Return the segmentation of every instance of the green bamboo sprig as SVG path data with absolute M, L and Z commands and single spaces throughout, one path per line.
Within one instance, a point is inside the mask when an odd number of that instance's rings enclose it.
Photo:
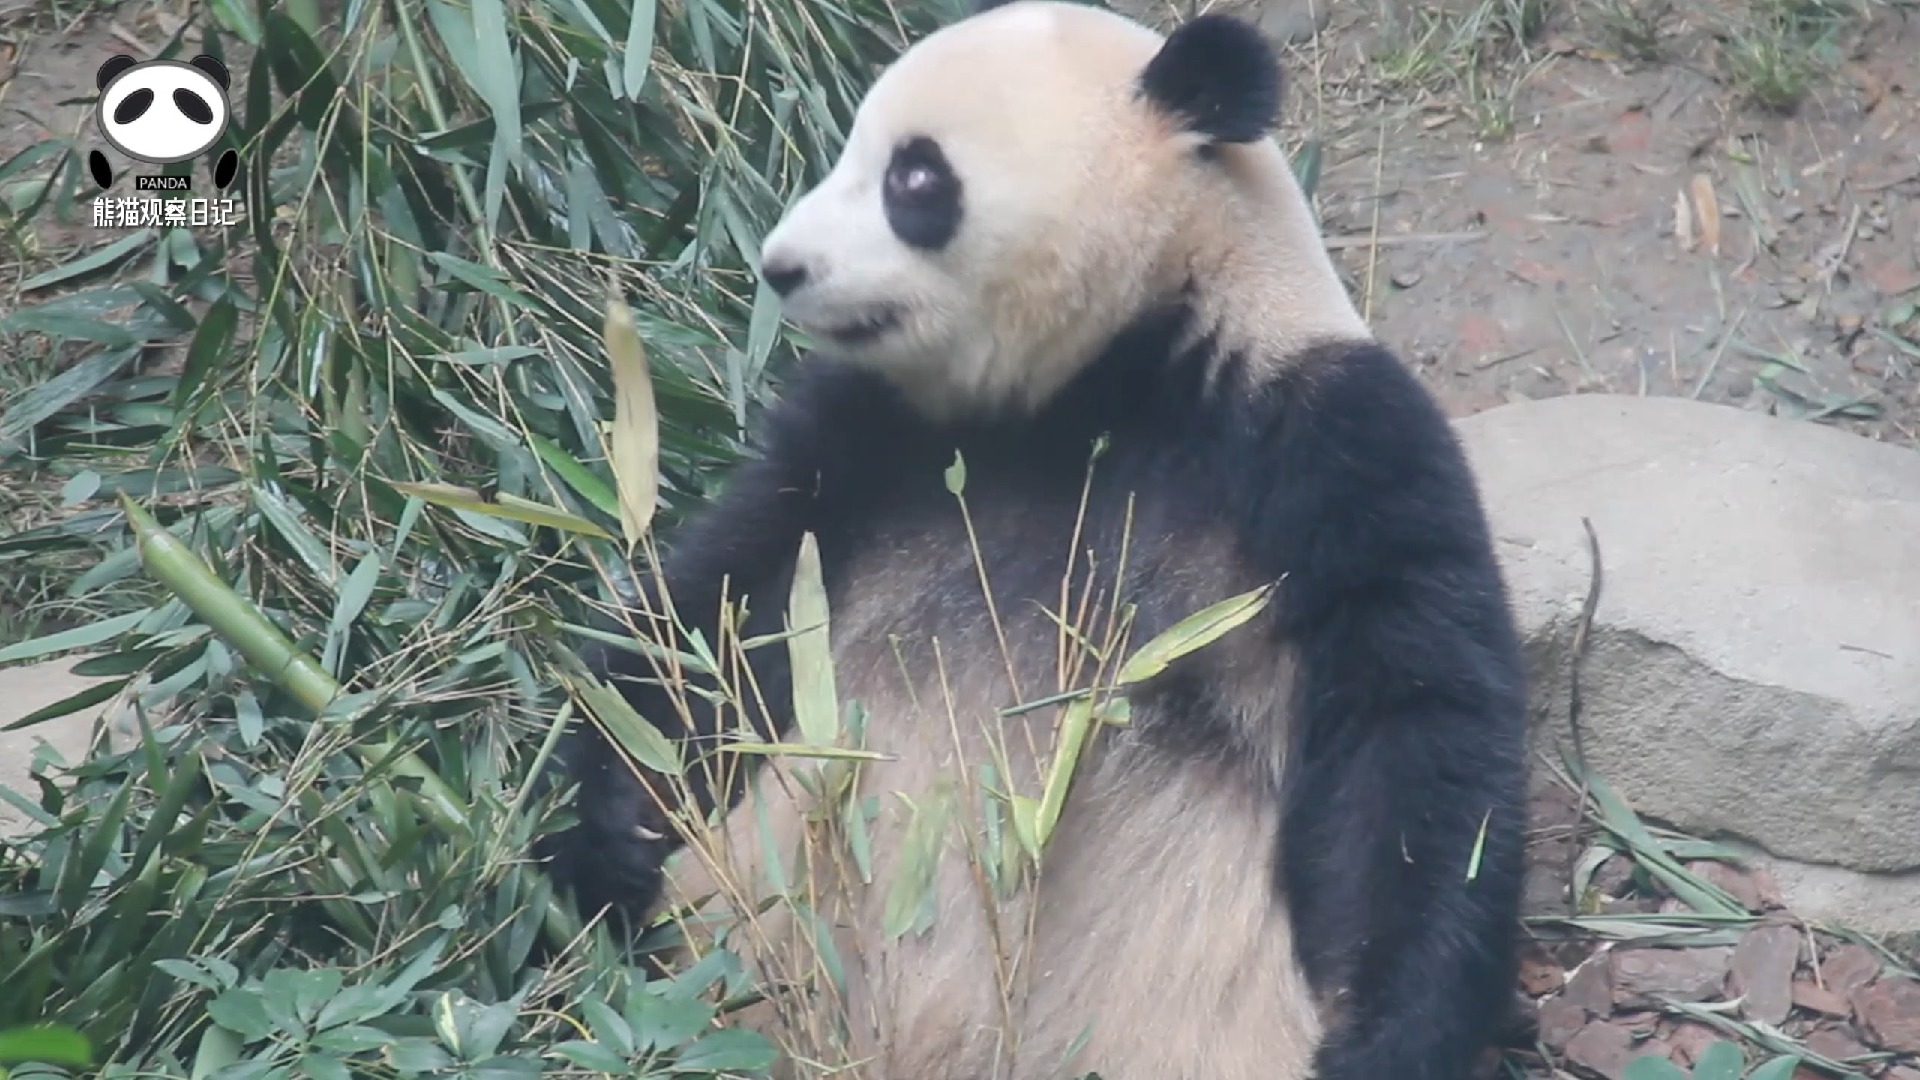
M 252 604 L 220 580 L 199 556 L 123 493 L 119 499 L 132 527 L 143 566 L 257 670 L 318 715 L 340 695 L 340 687 L 314 659 L 301 651 Z M 471 838 L 468 810 L 461 798 L 415 752 L 400 750 L 396 738 L 381 736 L 350 748 L 367 768 L 385 760 L 395 773 L 417 780 L 427 812 L 437 824 L 459 838 Z M 572 937 L 572 921 L 555 898 L 549 898 L 545 920 L 548 931 L 561 944 Z

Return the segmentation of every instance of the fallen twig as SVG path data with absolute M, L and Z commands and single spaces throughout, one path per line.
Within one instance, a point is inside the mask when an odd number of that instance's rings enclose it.
M 1581 700 L 1580 669 L 1590 643 L 1591 629 L 1603 580 L 1602 560 L 1596 533 L 1589 518 L 1583 516 L 1581 522 L 1588 538 L 1591 570 L 1589 587 L 1584 600 L 1571 645 L 1568 678 L 1568 721 L 1573 751 L 1579 772 L 1580 787 L 1576 805 L 1584 812 L 1589 798 L 1589 766 L 1584 750 L 1584 741 L 1580 722 Z M 1566 873 L 1570 883 L 1581 846 L 1577 842 L 1569 846 Z M 1579 896 L 1569 893 L 1570 914 L 1579 915 Z
M 1469 242 L 1484 239 L 1489 235 L 1485 232 L 1468 231 L 1451 233 L 1424 233 L 1383 236 L 1359 235 L 1334 236 L 1324 238 L 1324 245 L 1327 250 L 1344 250 L 1366 247 L 1398 246 L 1421 243 Z

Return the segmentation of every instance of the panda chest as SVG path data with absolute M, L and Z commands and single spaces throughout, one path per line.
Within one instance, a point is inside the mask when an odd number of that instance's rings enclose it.
M 1015 488 L 1003 498 L 976 489 L 965 499 L 919 500 L 880 507 L 821 547 L 829 586 L 830 632 L 840 689 L 871 704 L 905 695 L 921 707 L 944 700 L 948 711 L 1002 710 L 1093 685 L 1144 640 L 1201 607 L 1252 586 L 1206 529 L 1196 531 L 1168 500 L 1136 492 L 1132 499 L 1082 499 L 1080 491 L 1036 493 Z
M 1041 504 L 975 498 L 966 503 L 918 501 L 884 506 L 847 530 L 835 566 L 827 566 L 836 653 L 850 656 L 877 644 L 930 648 L 936 640 L 947 650 L 976 651 L 1016 628 L 1027 632 L 1041 615 L 1036 605 L 1058 608 L 1061 578 L 1068 572 L 1075 541 L 1072 516 Z

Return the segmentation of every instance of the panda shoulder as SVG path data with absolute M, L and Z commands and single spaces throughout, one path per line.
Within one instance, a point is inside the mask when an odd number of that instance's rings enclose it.
M 1375 342 L 1329 344 L 1294 355 L 1260 400 L 1247 434 L 1264 444 L 1238 456 L 1251 542 L 1260 548 L 1285 550 L 1284 562 L 1303 571 L 1289 591 L 1324 593 L 1329 600 L 1367 582 L 1441 566 L 1467 593 L 1499 594 L 1500 582 L 1491 554 L 1491 539 L 1472 469 L 1451 423 L 1433 395 L 1394 351 Z

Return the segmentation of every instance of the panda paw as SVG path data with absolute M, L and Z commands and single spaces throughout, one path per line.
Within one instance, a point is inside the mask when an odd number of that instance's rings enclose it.
M 677 837 L 666 812 L 621 757 L 591 736 L 576 736 L 564 745 L 554 765 L 579 782 L 573 805 L 577 822 L 566 830 L 541 837 L 535 844 L 534 859 L 545 864 L 556 889 L 573 894 L 576 907 L 589 918 L 609 908 L 636 916 L 650 909 L 661 891 L 664 864 L 677 845 Z
M 664 865 L 674 845 L 648 828 L 630 821 L 623 827 L 612 822 L 588 820 L 583 813 L 583 821 L 564 831 L 539 838 L 534 849 L 535 860 L 544 863 L 557 891 L 570 894 L 580 915 L 589 918 L 608 911 L 641 918 L 653 907 L 662 891 Z

